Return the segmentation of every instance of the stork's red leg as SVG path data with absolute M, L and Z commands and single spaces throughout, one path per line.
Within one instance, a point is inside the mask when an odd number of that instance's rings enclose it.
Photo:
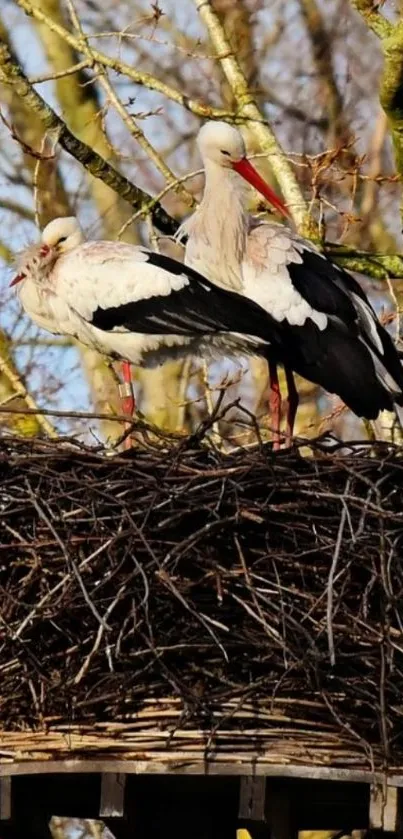
M 280 447 L 280 430 L 281 408 L 281 393 L 279 383 L 276 363 L 271 358 L 269 361 L 269 384 L 270 388 L 269 405 L 271 419 L 273 440 L 273 450 L 277 451 Z
M 130 361 L 122 361 L 122 368 L 123 384 L 121 384 L 119 389 L 122 407 L 122 413 L 126 415 L 131 419 L 135 409 L 135 401 L 132 381 Z M 125 441 L 125 448 L 130 448 L 131 444 L 130 437 L 127 437 Z M 126 423 L 126 431 L 130 424 Z
M 122 361 L 122 369 L 123 383 L 120 387 L 120 394 L 122 406 L 122 412 L 132 418 L 135 408 L 135 401 L 132 381 L 130 361 Z
M 293 373 L 291 369 L 285 366 L 285 373 L 288 393 L 286 419 L 286 446 L 289 447 L 292 445 L 292 440 L 294 429 L 295 420 L 299 403 L 299 395 L 295 385 Z

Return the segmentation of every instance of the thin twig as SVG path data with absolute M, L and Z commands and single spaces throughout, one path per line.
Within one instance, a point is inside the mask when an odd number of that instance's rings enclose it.
M 334 581 L 341 548 L 345 525 L 347 517 L 346 507 L 343 505 L 337 537 L 331 565 L 329 572 L 327 587 L 327 608 L 326 613 L 329 653 L 331 665 L 334 666 L 336 662 L 334 642 L 334 636 L 332 620 L 333 612 L 334 588 Z

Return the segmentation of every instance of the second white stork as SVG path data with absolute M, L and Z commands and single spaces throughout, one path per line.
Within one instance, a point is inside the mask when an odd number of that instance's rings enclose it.
M 18 284 L 20 301 L 27 314 L 41 327 L 55 334 L 68 335 L 114 359 L 124 359 L 136 365 L 153 367 L 168 359 L 192 355 L 266 354 L 270 338 L 271 320 L 260 307 L 236 294 L 219 288 L 182 263 L 148 249 L 114 241 L 85 241 L 77 220 L 72 217 L 55 219 L 47 225 L 42 234 L 40 243 L 31 247 L 21 255 L 17 263 L 19 272 L 10 285 Z
M 203 198 L 197 210 L 182 226 L 179 235 L 187 235 L 185 262 L 221 287 L 233 289 L 263 307 L 279 327 L 268 362 L 271 392 L 270 404 L 275 434 L 274 439 L 278 447 L 281 401 L 277 372 L 278 362 L 285 366 L 289 396 L 287 416 L 287 438 L 291 438 L 298 402 L 292 370 L 331 393 L 337 394 L 350 409 L 360 417 L 374 420 L 382 409 L 393 410 L 394 403 L 403 404 L 403 369 L 392 340 L 381 324 L 361 287 L 351 275 L 333 263 L 310 243 L 280 224 L 254 219 L 245 210 L 245 191 L 239 174 L 250 183 L 285 216 L 289 216 L 287 208 L 247 161 L 243 138 L 235 127 L 222 122 L 208 122 L 199 130 L 198 143 L 205 170 L 205 188 Z

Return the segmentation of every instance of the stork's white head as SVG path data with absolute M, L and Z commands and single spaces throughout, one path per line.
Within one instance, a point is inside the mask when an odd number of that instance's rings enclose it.
M 40 243 L 29 247 L 18 256 L 16 263 L 18 273 L 11 282 L 11 286 L 21 282 L 29 277 L 39 284 L 46 281 L 60 256 L 71 251 L 80 245 L 85 240 L 82 231 L 76 218 L 71 217 L 53 219 L 44 229 L 42 233 Z
M 59 255 L 69 252 L 81 244 L 84 240 L 83 233 L 77 220 L 75 217 L 61 217 L 53 220 L 47 224 L 42 233 L 41 239 L 42 245 L 51 249 Z
M 227 123 L 220 121 L 211 121 L 204 124 L 198 135 L 197 141 L 199 149 L 203 162 L 212 161 L 225 168 L 231 168 L 233 163 L 245 158 L 246 153 L 245 146 L 242 136 L 238 129 Z
M 289 217 L 290 213 L 283 202 L 262 178 L 247 159 L 244 141 L 238 129 L 224 122 L 218 122 L 210 121 L 201 128 L 197 140 L 200 153 L 206 169 L 206 179 L 208 175 L 209 163 L 213 165 L 217 176 L 217 166 L 222 169 L 230 169 L 234 170 L 263 195 L 269 203 L 273 206 L 285 217 Z

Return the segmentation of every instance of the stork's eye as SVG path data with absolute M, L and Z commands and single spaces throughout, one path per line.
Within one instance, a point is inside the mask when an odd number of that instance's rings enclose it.
M 58 244 L 60 244 L 64 242 L 67 240 L 67 236 L 64 236 L 60 238 L 59 237 Z
M 230 156 L 230 152 L 225 150 L 221 150 L 221 152 L 223 155 Z

